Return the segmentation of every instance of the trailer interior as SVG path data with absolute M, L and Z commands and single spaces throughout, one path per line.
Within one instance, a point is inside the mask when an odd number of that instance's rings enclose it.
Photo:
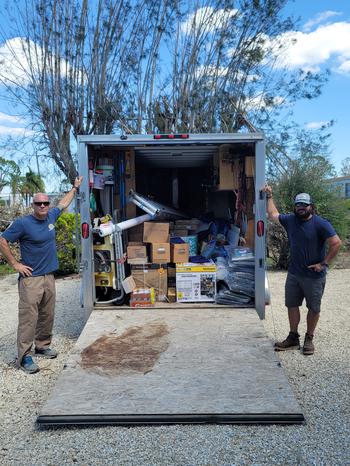
M 209 224 L 214 221 L 222 223 L 228 230 L 232 224 L 240 229 L 240 242 L 254 252 L 255 235 L 254 231 L 255 175 L 255 145 L 251 142 L 233 143 L 235 144 L 206 142 L 176 141 L 154 140 L 146 144 L 100 145 L 88 145 L 90 177 L 99 172 L 106 175 L 106 163 L 108 175 L 102 189 L 98 189 L 90 182 L 90 196 L 93 200 L 91 210 L 91 223 L 110 215 L 114 224 L 143 214 L 140 208 L 128 201 L 128 193 L 133 190 L 148 199 L 153 200 L 180 212 L 184 219 L 198 219 Z M 101 275 L 104 271 L 99 270 L 99 264 L 95 257 L 95 295 L 94 300 L 97 305 L 108 304 L 125 304 L 125 299 L 118 300 L 118 291 L 112 287 L 111 274 L 116 273 L 115 268 L 111 266 L 109 272 L 108 286 L 101 286 Z M 123 249 L 125 253 L 128 243 L 142 242 L 142 224 L 123 233 Z M 104 247 L 109 248 L 108 239 L 104 243 L 95 234 L 94 241 L 95 256 L 97 249 L 99 256 Z M 200 254 L 208 238 L 203 232 L 198 237 L 196 254 Z M 167 298 L 153 304 L 157 307 L 164 306 L 169 302 Z M 127 277 L 131 272 L 127 262 L 124 269 Z M 245 307 L 255 307 L 253 298 Z

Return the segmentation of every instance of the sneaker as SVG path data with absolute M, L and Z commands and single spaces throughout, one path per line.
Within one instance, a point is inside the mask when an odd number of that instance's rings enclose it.
M 276 342 L 274 345 L 274 350 L 277 351 L 284 351 L 289 350 L 300 349 L 300 347 L 299 334 L 291 331 L 285 340 L 280 342 Z
M 56 350 L 50 348 L 42 349 L 35 348 L 35 355 L 39 356 L 37 357 L 42 357 L 48 359 L 52 359 L 56 358 L 58 354 Z
M 23 356 L 20 366 L 18 367 L 25 372 L 31 374 L 37 373 L 40 369 L 38 365 L 34 362 L 31 356 L 27 355 Z
M 302 352 L 303 352 L 304 355 L 313 355 L 314 353 L 314 345 L 312 339 L 313 341 L 313 335 L 308 335 L 310 334 L 306 333 Z

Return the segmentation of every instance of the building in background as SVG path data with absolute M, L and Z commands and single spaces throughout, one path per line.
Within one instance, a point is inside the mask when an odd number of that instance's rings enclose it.
M 337 177 L 326 180 L 326 182 L 331 188 L 331 189 L 336 191 L 341 198 L 350 199 L 350 175 L 346 175 L 348 176 Z

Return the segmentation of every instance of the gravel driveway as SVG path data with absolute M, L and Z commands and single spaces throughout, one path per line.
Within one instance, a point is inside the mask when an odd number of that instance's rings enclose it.
M 54 347 L 60 352 L 58 359 L 53 361 L 40 360 L 41 373 L 34 375 L 28 375 L 12 367 L 16 337 L 17 313 L 16 275 L 0 279 L 0 465 L 73 465 L 244 465 L 350 465 L 350 405 L 349 398 L 350 369 L 349 330 L 350 270 L 332 270 L 329 274 L 323 305 L 322 315 L 315 340 L 316 352 L 314 356 L 305 357 L 298 352 L 279 354 L 282 364 L 307 421 L 304 426 L 273 426 L 187 425 L 125 428 L 113 426 L 74 428 L 38 428 L 35 423 L 38 412 L 49 395 L 67 356 L 84 326 L 84 314 L 79 305 L 79 282 L 77 278 L 57 280 L 57 304 Z M 273 304 L 267 308 L 264 325 L 271 340 L 285 336 L 288 332 L 287 318 L 283 303 L 285 273 L 269 272 L 269 280 Z M 304 334 L 306 309 L 303 308 L 300 332 Z

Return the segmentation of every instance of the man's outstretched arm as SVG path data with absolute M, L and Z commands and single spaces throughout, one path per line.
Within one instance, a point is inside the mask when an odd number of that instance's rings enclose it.
M 67 193 L 66 193 L 64 197 L 59 201 L 58 206 L 61 210 L 66 209 L 71 203 L 74 198 L 74 196 L 80 186 L 82 182 L 83 178 L 81 175 L 80 177 L 76 177 L 74 184 L 71 190 Z
M 279 222 L 279 213 L 274 203 L 272 195 L 272 187 L 267 184 L 263 187 L 262 191 L 266 193 L 267 203 L 267 211 L 268 219 L 274 222 Z

